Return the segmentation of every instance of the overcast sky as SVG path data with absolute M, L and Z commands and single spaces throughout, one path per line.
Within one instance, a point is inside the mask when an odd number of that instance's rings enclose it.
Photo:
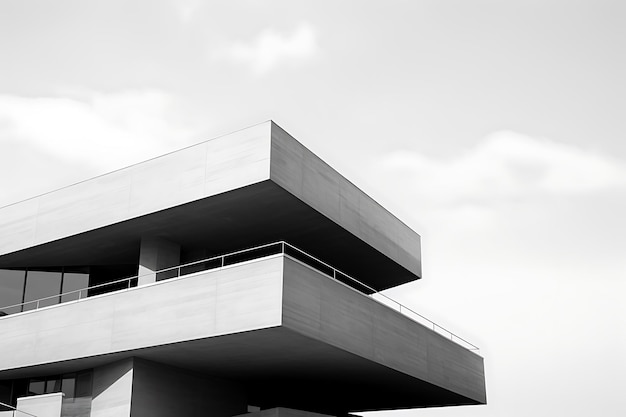
M 626 416 L 626 1 L 578 0 L 301 1 L 53 1 L 1 0 L 0 5 L 0 206 L 257 123 L 271 118 L 422 235 L 424 279 L 387 293 L 479 346 L 485 359 L 488 405 L 383 413 L 392 416 Z

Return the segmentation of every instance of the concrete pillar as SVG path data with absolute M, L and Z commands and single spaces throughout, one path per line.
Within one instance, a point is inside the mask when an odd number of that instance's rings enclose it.
M 133 359 L 129 358 L 110 364 L 95 368 L 93 376 L 93 395 L 91 409 L 91 417 L 130 417 L 133 379 Z
M 162 238 L 150 237 L 146 237 L 141 240 L 140 254 L 138 275 L 139 275 L 138 285 L 141 285 L 157 281 L 156 271 L 175 266 L 180 265 L 180 245 L 176 243 Z M 168 278 L 172 276 L 167 275 Z

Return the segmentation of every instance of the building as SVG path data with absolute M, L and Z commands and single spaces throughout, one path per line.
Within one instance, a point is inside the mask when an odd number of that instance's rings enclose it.
M 0 401 L 37 417 L 124 417 L 197 416 L 306 417 L 320 414 L 342 416 L 359 411 L 476 404 L 486 403 L 483 360 L 473 346 L 377 292 L 421 278 L 420 237 L 275 124 L 267 122 L 0 209 Z M 7 406 L 0 417 L 14 415 Z

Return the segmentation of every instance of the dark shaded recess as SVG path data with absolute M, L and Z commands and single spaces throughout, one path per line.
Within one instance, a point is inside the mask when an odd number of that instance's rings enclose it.
M 137 276 L 138 268 L 137 264 L 129 264 L 127 265 L 102 265 L 92 266 L 88 269 L 90 274 L 89 283 L 90 287 L 97 286 L 88 290 L 88 296 L 92 296 L 106 293 L 135 286 L 137 285 L 137 279 L 133 279 L 128 282 L 123 279 Z
M 408 374 L 282 327 L 277 327 L 145 348 L 141 349 L 5 371 L 0 374 L 0 378 L 12 378 L 72 372 L 104 365 L 129 357 L 139 358 L 186 370 L 198 375 L 233 381 L 246 387 L 248 402 L 262 408 L 285 407 L 339 416 L 349 412 L 442 406 L 481 404 L 480 400 L 472 399 Z
M 277 244 L 272 244 L 258 248 L 255 248 L 241 252 L 232 254 L 230 255 L 224 256 L 223 265 L 225 266 L 260 258 L 271 255 L 275 254 L 282 253 L 282 249 L 283 245 L 280 243 L 275 243 Z
M 0 268 L 13 267 L 92 265 L 138 265 L 140 242 L 142 236 L 155 236 L 165 238 L 181 244 L 181 264 L 277 241 L 284 240 L 379 291 L 420 278 L 338 225 L 271 181 L 267 180 L 248 186 L 150 214 L 23 250 L 0 256 Z
M 476 403 L 460 395 L 448 392 L 444 393 L 438 388 L 426 383 L 415 384 L 409 389 L 388 388 L 384 386 L 384 381 L 374 384 L 356 383 L 352 381 L 307 380 L 303 379 L 279 380 L 266 379 L 248 385 L 249 402 L 256 404 L 263 409 L 278 407 L 294 408 L 314 412 L 336 416 L 346 415 L 355 412 L 393 410 L 431 407 L 436 404 L 443 406 L 464 405 L 470 405 Z M 352 408 L 358 403 L 358 408 Z

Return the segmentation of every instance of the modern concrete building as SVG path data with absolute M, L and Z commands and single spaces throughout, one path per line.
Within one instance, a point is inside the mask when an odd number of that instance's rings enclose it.
M 7 404 L 0 416 L 33 415 L 40 417 L 100 417 L 221 416 L 280 417 L 343 416 L 358 411 L 478 404 L 486 402 L 483 360 L 474 346 L 377 292 L 421 278 L 420 237 L 274 123 L 267 122 L 0 209 L 0 402 Z

